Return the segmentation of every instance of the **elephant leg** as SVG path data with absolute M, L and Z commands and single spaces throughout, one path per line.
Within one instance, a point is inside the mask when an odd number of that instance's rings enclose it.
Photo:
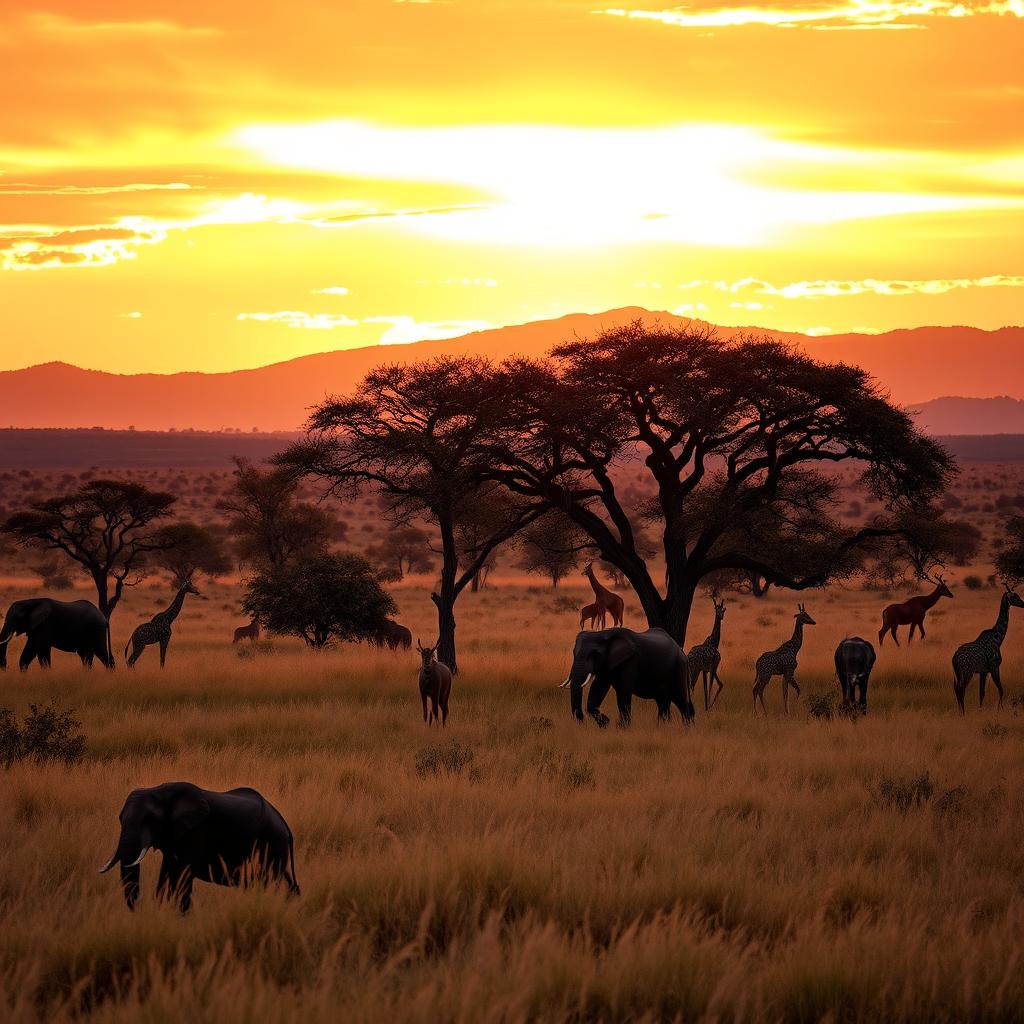
M 599 679 L 593 682 L 587 703 L 587 713 L 591 715 L 600 728 L 605 728 L 610 720 L 600 711 L 600 707 L 610 688 L 610 682 Z
M 40 666 L 47 669 L 51 668 L 51 649 L 49 645 L 41 645 L 38 650 L 38 654 L 37 655 Z
M 37 656 L 38 651 L 36 645 L 33 640 L 29 637 L 19 659 L 19 666 L 22 671 L 27 670 L 31 663 Z
M 159 646 L 160 666 L 161 668 L 165 667 L 166 655 L 169 643 L 169 638 L 159 640 Z
M 1003 703 L 1004 693 L 1003 687 L 1001 683 L 1000 672 L 1000 668 L 997 664 L 991 671 L 992 681 L 996 687 L 998 694 L 998 700 L 997 707 L 1001 708 Z
M 162 901 L 171 899 L 177 896 L 182 877 L 183 869 L 177 862 L 168 855 L 164 855 L 156 885 L 156 898 Z
M 616 699 L 619 715 L 619 727 L 628 727 L 631 723 L 631 695 L 629 692 L 616 690 Z

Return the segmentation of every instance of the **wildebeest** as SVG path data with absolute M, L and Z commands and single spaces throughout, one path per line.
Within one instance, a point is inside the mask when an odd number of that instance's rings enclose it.
M 856 636 L 844 640 L 837 646 L 834 657 L 836 672 L 840 684 L 844 706 L 857 706 L 862 710 L 867 711 L 867 691 L 870 674 L 876 659 L 876 654 L 872 644 L 863 638 Z M 857 693 L 859 687 L 859 698 Z

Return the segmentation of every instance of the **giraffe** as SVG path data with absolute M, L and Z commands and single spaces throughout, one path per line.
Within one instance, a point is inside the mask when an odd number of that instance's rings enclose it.
M 589 579 L 596 598 L 596 603 L 599 607 L 601 620 L 603 626 L 605 613 L 610 613 L 613 621 L 613 626 L 623 626 L 624 603 L 622 598 L 602 585 L 597 579 L 593 570 L 593 563 L 591 562 L 586 565 L 583 575 Z
M 756 673 L 753 691 L 754 707 L 755 713 L 759 702 L 762 710 L 767 713 L 763 698 L 764 689 L 775 675 L 781 675 L 783 679 L 783 693 L 785 710 L 788 715 L 788 688 L 792 684 L 799 698 L 800 689 L 795 678 L 798 653 L 802 645 L 804 625 L 817 625 L 814 619 L 807 613 L 803 604 L 799 604 L 793 636 L 789 640 L 773 651 L 763 653 L 756 661 Z
M 690 683 L 691 695 L 695 686 L 697 674 L 701 672 L 703 681 L 705 708 L 709 712 L 723 689 L 723 684 L 718 674 L 721 657 L 719 646 L 721 631 L 721 624 L 726 612 L 725 602 L 712 597 L 715 613 L 715 620 L 713 630 L 703 643 L 692 648 L 687 657 L 690 670 Z M 709 699 L 711 685 L 717 683 L 718 688 L 713 697 Z
M 961 713 L 965 713 L 964 699 L 967 686 L 976 673 L 979 677 L 979 708 L 983 704 L 987 678 L 990 674 L 999 694 L 998 706 L 1002 706 L 1004 693 L 1000 678 L 1001 646 L 1007 634 L 1010 607 L 1024 608 L 1024 600 L 1014 591 L 1004 584 L 1005 591 L 1001 598 L 999 613 L 993 627 L 982 631 L 975 641 L 962 644 L 954 654 L 952 661 L 954 676 L 954 691 Z
M 188 578 L 180 587 L 174 599 L 168 608 L 154 616 L 149 622 L 139 625 L 133 632 L 124 652 L 127 659 L 127 666 L 132 668 L 147 645 L 160 644 L 160 666 L 164 667 L 167 648 L 171 638 L 171 626 L 181 610 L 186 594 L 200 595 Z M 132 648 L 132 656 L 128 657 L 128 647 Z
M 580 618 L 579 629 L 582 631 L 586 622 L 591 622 L 595 628 L 603 629 L 605 626 L 605 612 L 597 602 L 584 606 L 580 611 Z

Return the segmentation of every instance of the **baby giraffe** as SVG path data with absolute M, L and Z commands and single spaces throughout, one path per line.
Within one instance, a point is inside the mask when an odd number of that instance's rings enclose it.
M 816 625 L 815 620 L 807 613 L 803 604 L 799 604 L 793 636 L 774 651 L 765 652 L 757 659 L 755 667 L 756 673 L 753 689 L 754 708 L 755 712 L 759 701 L 762 710 L 767 714 L 763 698 L 764 689 L 774 676 L 781 675 L 783 679 L 784 708 L 788 715 L 788 689 L 791 684 L 799 697 L 800 689 L 795 677 L 797 665 L 797 655 L 802 645 L 804 625 Z
M 448 707 L 452 681 L 452 675 L 448 666 L 437 660 L 435 654 L 438 643 L 425 649 L 417 639 L 417 648 L 421 657 L 421 668 L 419 674 L 419 688 L 422 704 L 424 722 L 429 725 L 438 720 L 445 726 L 448 716 Z

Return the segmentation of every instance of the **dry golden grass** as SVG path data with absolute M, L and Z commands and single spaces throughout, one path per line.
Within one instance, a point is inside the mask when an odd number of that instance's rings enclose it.
M 82 672 L 72 657 L 57 655 L 53 672 L 3 675 L 3 704 L 18 709 L 51 698 L 75 708 L 90 742 L 79 768 L 16 766 L 0 778 L 0 1017 L 8 1021 L 329 1021 L 906 1020 L 1016 1020 L 1024 1017 L 1024 758 L 1024 717 L 990 706 L 963 719 L 955 713 L 949 664 L 952 649 L 995 619 L 998 593 L 958 591 L 931 614 L 926 645 L 881 652 L 866 720 L 812 720 L 805 700 L 784 720 L 777 680 L 768 691 L 769 719 L 750 714 L 752 662 L 791 634 L 794 595 L 731 601 L 723 632 L 723 699 L 691 729 L 656 726 L 653 709 L 640 701 L 631 730 L 575 725 L 560 689 L 576 624 L 572 610 L 556 611 L 552 592 L 520 582 L 466 597 L 460 608 L 461 665 L 448 730 L 426 730 L 419 716 L 415 656 L 348 648 L 317 657 L 281 640 L 252 659 L 229 645 L 236 591 L 209 585 L 210 601 L 186 603 L 163 673 L 151 648 L 135 672 Z M 154 863 L 143 865 L 144 900 L 134 915 L 125 910 L 115 878 L 95 873 L 116 843 L 118 811 L 129 788 L 176 779 L 217 789 L 253 784 L 280 808 L 294 829 L 301 899 L 290 901 L 280 891 L 230 891 L 199 884 L 189 918 L 153 901 Z M 851 591 L 805 597 L 819 625 L 808 630 L 800 677 L 806 694 L 834 691 L 830 657 L 838 639 L 857 632 L 874 639 L 883 597 Z M 136 621 L 166 602 L 167 591 L 141 588 L 114 617 L 117 654 Z M 434 637 L 425 587 L 409 585 L 397 591 L 405 621 L 426 640 Z M 1024 691 L 1024 620 L 1015 618 L 1005 648 L 1008 698 Z M 690 643 L 704 638 L 712 611 L 707 600 L 691 629 Z M 627 598 L 627 623 L 637 624 L 636 604 Z

